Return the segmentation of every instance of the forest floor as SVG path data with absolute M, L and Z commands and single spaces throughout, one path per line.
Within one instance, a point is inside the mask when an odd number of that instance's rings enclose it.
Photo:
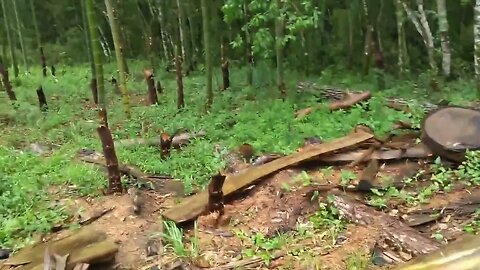
M 413 81 L 397 81 L 387 77 L 386 91 L 375 91 L 375 77 L 346 76 L 342 70 L 326 70 L 320 77 L 308 78 L 291 72 L 288 79 L 289 97 L 284 101 L 277 98 L 272 72 L 260 66 L 255 72 L 255 86 L 245 86 L 243 71 L 233 71 L 232 88 L 223 93 L 216 91 L 214 106 L 208 114 L 204 110 L 204 85 L 202 76 L 195 74 L 185 78 L 186 107 L 179 112 L 176 107 L 174 74 L 159 75 L 164 91 L 159 97 L 159 105 L 145 106 L 146 85 L 142 75 L 143 63 L 132 63 L 129 89 L 131 93 L 132 119 L 125 118 L 120 97 L 109 83 L 107 91 L 109 125 L 115 140 L 138 138 L 157 138 L 161 131 L 173 132 L 178 129 L 185 129 L 191 132 L 204 131 L 206 136 L 192 141 L 179 151 L 172 151 L 170 158 L 161 161 L 158 147 L 140 145 L 116 149 L 121 163 L 133 166 L 150 175 L 168 175 L 181 180 L 185 189 L 171 193 L 159 193 L 153 190 L 141 190 L 146 203 L 140 215 L 133 215 L 130 195 L 103 196 L 101 192 L 107 181 L 103 167 L 79 161 L 78 152 L 83 149 L 102 151 L 96 132 L 97 121 L 89 87 L 89 69 L 85 67 L 57 67 L 57 77 L 41 78 L 38 70 L 12 81 L 19 100 L 18 110 L 11 109 L 1 91 L 0 126 L 1 133 L 0 142 L 0 247 L 20 248 L 43 239 L 56 239 L 72 233 L 80 226 L 75 221 L 78 216 L 85 217 L 100 209 L 114 208 L 88 226 L 104 231 L 120 246 L 117 262 L 120 269 L 150 269 L 159 264 L 161 269 L 179 261 L 191 263 L 191 267 L 218 267 L 222 269 L 235 269 L 229 263 L 245 263 L 244 267 L 263 269 L 372 269 L 370 257 L 377 241 L 375 229 L 346 222 L 328 203 L 326 194 L 314 192 L 317 184 L 347 184 L 356 182 L 365 166 L 323 165 L 289 167 L 262 179 L 258 184 L 226 203 L 224 222 L 217 228 L 213 228 L 214 215 L 201 216 L 194 225 L 190 224 L 182 229 L 162 221 L 161 212 L 177 204 L 187 194 L 204 189 L 213 174 L 225 166 L 225 161 L 215 148 L 233 149 L 244 143 L 252 144 L 258 156 L 265 153 L 291 154 L 299 151 L 306 137 L 317 137 L 326 142 L 349 134 L 357 125 L 368 125 L 378 137 L 388 134 L 395 122 L 408 120 L 417 125 L 424 115 L 420 112 L 404 113 L 384 106 L 385 97 L 395 96 L 409 99 L 437 101 L 443 98 L 461 105 L 476 98 L 472 81 L 439 82 L 441 91 L 432 93 L 427 79 L 421 75 Z M 379 211 L 401 218 L 413 210 L 445 206 L 469 196 L 479 195 L 480 173 L 480 157 L 473 155 L 459 168 L 445 168 L 439 160 L 426 159 L 383 163 L 377 178 L 383 181 L 399 179 L 409 184 L 406 188 L 389 188 L 368 194 L 349 194 Z M 330 111 L 321 108 L 301 119 L 295 119 L 298 110 L 318 104 L 318 98 L 305 92 L 297 93 L 297 82 L 309 80 L 316 83 L 360 90 L 372 90 L 375 95 L 366 103 L 347 110 Z M 423 235 L 441 243 L 457 238 L 460 233 L 474 233 L 480 229 L 480 211 L 466 216 L 454 216 L 416 227 Z M 38 109 L 35 90 L 41 83 L 46 93 L 49 109 L 43 114 Z M 148 243 L 159 237 L 164 240 L 160 256 L 146 257 Z M 50 231 L 60 224 L 70 227 L 55 233 Z M 113 66 L 108 66 L 106 78 L 113 74 Z M 220 78 L 217 73 L 214 84 L 218 90 Z M 462 180 L 456 181 L 451 175 L 462 175 Z M 408 260 L 408 254 L 399 259 Z

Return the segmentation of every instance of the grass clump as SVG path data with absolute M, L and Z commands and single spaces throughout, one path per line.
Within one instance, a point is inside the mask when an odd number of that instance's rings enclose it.
M 166 248 L 171 250 L 176 256 L 183 258 L 188 258 L 193 259 L 197 258 L 200 254 L 199 240 L 198 235 L 198 225 L 196 221 L 194 224 L 194 234 L 190 241 L 190 246 L 188 247 L 185 242 L 184 232 L 182 228 L 177 227 L 175 223 L 170 221 L 164 221 L 163 224 L 164 230 L 161 234 L 166 244 Z

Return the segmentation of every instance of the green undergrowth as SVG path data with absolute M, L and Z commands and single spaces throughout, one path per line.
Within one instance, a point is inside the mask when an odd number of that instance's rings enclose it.
M 259 232 L 247 232 L 240 230 L 236 230 L 236 235 L 241 242 L 243 247 L 242 254 L 242 258 L 260 258 L 265 265 L 269 265 L 279 252 L 284 252 L 287 256 L 292 255 L 306 267 L 314 267 L 322 264 L 318 259 L 319 255 L 326 253 L 337 245 L 337 241 L 339 237 L 345 230 L 346 226 L 346 222 L 340 218 L 338 210 L 331 206 L 321 202 L 319 206 L 319 211 L 312 216 L 306 221 L 299 223 L 289 231 L 276 234 L 271 237 Z M 312 248 L 304 243 L 315 242 L 317 248 Z M 286 267 L 285 269 L 295 269 Z
M 125 119 L 120 96 L 113 91 L 113 86 L 106 82 L 109 124 L 115 140 L 143 137 L 156 139 L 161 129 L 171 133 L 178 129 L 186 129 L 190 131 L 205 131 L 208 136 L 193 141 L 180 151 L 173 151 L 169 159 L 161 161 L 159 150 L 154 147 L 138 146 L 127 149 L 117 147 L 117 154 L 120 161 L 127 164 L 134 165 L 151 174 L 168 174 L 183 180 L 188 191 L 195 187 L 204 188 L 212 174 L 224 165 L 222 159 L 214 150 L 217 144 L 230 149 L 243 143 L 252 144 L 258 153 L 271 152 L 292 153 L 301 145 L 305 137 L 316 136 L 328 140 L 347 135 L 357 124 L 367 124 L 380 136 L 387 133 L 395 121 L 410 119 L 417 123 L 421 117 L 421 111 L 408 115 L 392 110 L 384 105 L 384 98 L 390 96 L 403 96 L 408 98 L 429 99 L 427 86 L 413 82 L 424 79 L 396 81 L 387 76 L 387 90 L 375 91 L 375 77 L 363 77 L 333 68 L 324 71 L 321 76 L 307 78 L 293 72 L 287 74 L 288 99 L 281 100 L 275 87 L 274 73 L 262 63 L 256 67 L 253 86 L 245 86 L 245 70 L 232 67 L 232 88 L 224 92 L 215 91 L 215 102 L 209 113 L 205 112 L 204 78 L 202 74 L 194 73 L 185 79 L 185 108 L 179 111 L 176 107 L 176 83 L 173 73 L 159 72 L 156 77 L 161 80 L 164 92 L 159 98 L 159 105 L 145 106 L 138 102 L 146 97 L 146 85 L 140 71 L 146 66 L 141 62 L 129 62 L 129 69 L 137 72 L 129 77 L 129 90 L 132 95 L 132 119 Z M 12 81 L 19 101 L 15 111 L 0 91 L 0 131 L 1 189 L 2 203 L 0 214 L 0 245 L 13 246 L 24 242 L 18 240 L 27 238 L 37 231 L 48 231 L 51 225 L 63 219 L 66 213 L 46 189 L 56 186 L 67 187 L 69 194 L 95 196 L 106 183 L 104 172 L 97 167 L 79 162 L 75 158 L 77 151 L 83 148 L 101 150 L 95 129 L 97 125 L 96 113 L 91 107 L 91 101 L 89 65 L 72 67 L 57 66 L 57 78 L 42 78 L 39 68 Z M 310 95 L 296 93 L 295 86 L 301 79 L 348 88 L 374 90 L 374 97 L 367 103 L 358 105 L 347 111 L 342 110 L 331 112 L 323 105 L 306 117 L 299 120 L 294 118 L 296 110 L 318 105 L 318 98 Z M 465 80 L 442 84 L 442 93 L 452 100 L 459 102 L 471 97 L 472 84 Z M 24 149 L 31 143 L 50 144 L 55 146 L 51 157 L 39 157 Z M 38 108 L 35 90 L 41 83 L 48 99 L 49 112 L 42 113 Z M 115 66 L 111 63 L 105 66 L 107 80 L 114 74 Z M 214 76 L 214 88 L 219 89 L 221 77 L 218 72 Z M 66 195 L 59 192 L 58 197 Z
M 7 146 L 0 146 L 0 193 L 0 243 L 6 246 L 15 247 L 27 243 L 22 240 L 27 240 L 35 233 L 45 233 L 49 231 L 52 225 L 63 221 L 67 216 L 64 208 L 55 202 L 58 193 L 51 189 L 52 186 L 66 184 L 79 195 L 95 194 L 104 184 L 104 180 L 98 168 L 90 166 L 80 166 L 68 158 L 69 154 L 62 150 L 47 158 L 41 158 L 31 153 L 23 152 Z
M 467 151 L 466 156 L 466 160 L 460 164 L 457 168 L 446 168 L 442 163 L 441 159 L 438 157 L 430 167 L 431 174 L 427 176 L 430 181 L 426 182 L 421 179 L 425 178 L 424 171 L 420 171 L 413 177 L 405 179 L 406 188 L 402 189 L 398 189 L 392 186 L 385 190 L 372 189 L 373 194 L 369 199 L 369 204 L 379 208 L 386 208 L 389 200 L 398 200 L 412 206 L 428 203 L 431 198 L 438 192 L 451 192 L 457 183 L 467 187 L 480 185 L 480 151 Z M 425 183 L 419 187 L 414 185 L 420 182 Z M 472 223 L 476 229 L 478 223 Z

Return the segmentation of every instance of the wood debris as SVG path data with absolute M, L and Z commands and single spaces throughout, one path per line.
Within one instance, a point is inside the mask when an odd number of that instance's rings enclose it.
M 184 196 L 184 185 L 180 180 L 172 178 L 171 176 L 161 175 L 149 175 L 141 171 L 140 169 L 130 165 L 119 163 L 118 165 L 121 173 L 132 178 L 137 180 L 138 183 L 146 187 L 153 189 L 160 194 L 169 194 L 173 193 L 179 196 Z M 106 167 L 105 160 L 103 154 L 96 152 L 92 150 L 84 150 L 79 151 L 78 156 L 79 159 L 84 162 L 96 164 L 101 166 Z
M 343 99 L 341 100 L 336 101 L 332 101 L 329 105 L 329 109 L 332 110 L 347 109 L 363 101 L 367 100 L 371 98 L 371 93 L 368 91 L 364 92 L 357 93 L 351 92 L 347 92 Z
M 410 159 L 429 158 L 433 157 L 433 154 L 428 148 L 421 144 L 408 148 L 404 150 L 400 149 L 396 150 L 376 150 L 372 152 L 372 149 L 364 150 L 354 150 L 347 152 L 337 153 L 329 155 L 321 156 L 315 159 L 323 163 L 341 163 L 352 162 L 360 160 L 363 162 L 368 161 L 373 159 L 380 160 L 396 160 L 409 158 Z
M 223 189 L 224 196 L 227 196 L 247 186 L 252 184 L 259 179 L 284 168 L 323 154 L 327 154 L 365 141 L 373 138 L 373 135 L 363 132 L 357 132 L 341 138 L 310 147 L 304 151 L 280 158 L 265 164 L 251 168 L 234 175 L 229 175 L 225 181 Z M 177 223 L 179 223 L 191 220 L 199 216 L 208 204 L 208 191 L 204 191 L 188 198 L 181 203 L 163 213 L 164 217 Z
M 406 224 L 395 218 L 381 212 L 372 209 L 343 195 L 338 195 L 333 195 L 333 200 L 332 204 L 340 211 L 341 215 L 349 221 L 364 226 L 377 227 L 382 238 L 392 246 L 395 248 L 414 256 L 425 254 L 438 250 L 441 246 L 440 243 L 433 240 L 422 235 L 417 231 Z
M 80 264 L 94 265 L 94 264 L 110 262 L 113 260 L 118 250 L 118 246 L 112 241 L 108 240 L 105 233 L 91 229 L 84 228 L 78 232 L 65 238 L 50 242 L 42 243 L 32 246 L 24 248 L 4 262 L 0 264 L 0 270 L 8 269 L 25 270 L 29 269 L 40 270 L 45 269 L 45 266 L 52 266 L 54 262 L 59 267 L 65 265 L 64 269 L 72 269 Z M 85 269 L 85 266 L 77 267 L 77 269 Z M 52 254 L 55 254 L 54 258 L 52 261 Z
M 134 139 L 126 139 L 115 142 L 117 148 L 125 147 L 125 148 L 137 146 L 141 145 L 152 146 L 160 146 L 161 141 L 157 138 L 148 139 L 142 138 L 138 138 Z M 189 132 L 181 133 L 174 136 L 172 140 L 172 147 L 176 148 L 182 146 L 186 144 L 190 141 L 196 138 L 206 137 L 206 132 L 202 131 L 191 133 Z
M 364 92 L 349 92 L 345 93 L 341 99 L 331 101 L 328 105 L 328 109 L 331 111 L 350 108 L 356 104 L 367 100 L 371 98 L 371 94 L 368 90 Z M 302 109 L 295 112 L 295 116 L 297 119 L 301 119 L 312 113 L 312 112 L 321 107 L 321 105 L 317 105 L 319 106 L 315 106 Z

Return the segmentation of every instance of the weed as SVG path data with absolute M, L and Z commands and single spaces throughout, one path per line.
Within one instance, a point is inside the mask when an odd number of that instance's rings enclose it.
M 199 235 L 198 227 L 198 223 L 196 220 L 194 223 L 194 234 L 191 240 L 190 247 L 190 252 L 193 258 L 197 258 L 200 254 Z
M 352 253 L 354 254 L 350 254 L 347 258 L 346 263 L 347 270 L 364 270 L 368 269 L 369 263 L 369 261 L 368 256 L 363 255 L 356 253 Z
M 292 190 L 292 186 L 288 183 L 286 182 L 282 182 L 280 187 L 283 192 L 290 192 Z
M 476 185 L 480 185 L 480 151 L 467 151 L 466 156 L 466 160 L 457 168 L 459 169 L 455 171 L 456 176 L 460 178 L 461 179 L 467 180 L 470 184 Z
M 329 166 L 330 167 L 322 168 L 320 170 L 320 174 L 322 177 L 327 179 L 333 175 L 333 167 Z
M 443 241 L 445 239 L 443 235 L 442 236 L 441 231 L 435 231 L 432 236 L 434 238 L 438 241 Z
M 474 214 L 473 216 L 473 220 L 465 225 L 463 229 L 466 232 L 470 234 L 478 234 L 476 233 L 480 232 L 480 208 L 478 208 Z
M 369 197 L 368 202 L 369 205 L 379 208 L 386 208 L 387 206 L 387 198 L 384 197 L 385 193 L 380 191 L 377 189 L 371 189 L 371 191 L 374 195 Z
M 300 177 L 302 181 L 302 185 L 305 186 L 310 186 L 312 181 L 312 179 L 310 175 L 305 171 L 302 171 L 300 175 Z
M 329 235 L 333 242 L 335 242 L 337 237 L 346 227 L 345 221 L 340 218 L 338 209 L 337 209 L 329 204 L 324 203 L 320 203 L 318 211 L 314 215 L 310 217 L 310 221 L 313 225 L 315 229 L 325 229 L 329 231 Z M 329 196 L 328 200 L 331 202 L 331 198 Z
M 254 257 L 259 257 L 267 266 L 275 256 L 274 252 L 280 250 L 285 247 L 286 244 L 291 241 L 291 237 L 287 234 L 281 234 L 274 237 L 267 237 L 263 234 L 258 232 L 251 235 L 243 231 L 237 231 L 236 235 L 242 242 L 242 246 L 244 246 L 242 252 L 244 256 L 249 258 Z
M 356 180 L 357 176 L 355 173 L 349 170 L 342 169 L 341 171 L 340 180 L 340 184 L 343 186 L 347 186 L 352 182 L 350 181 Z
M 170 221 L 164 221 L 163 223 L 164 233 L 162 233 L 163 239 L 164 237 L 166 244 L 167 242 L 166 248 L 171 248 L 176 255 L 180 257 L 186 257 L 188 253 L 183 242 L 183 231 L 182 229 L 177 227 L 175 223 Z
M 171 221 L 163 221 L 164 230 L 161 234 L 165 241 L 167 243 L 165 247 L 171 249 L 176 256 L 186 258 L 197 258 L 200 254 L 198 234 L 198 225 L 195 221 L 194 228 L 194 235 L 190 241 L 190 248 L 186 248 L 186 246 L 184 242 L 183 229 L 177 227 L 175 223 Z

